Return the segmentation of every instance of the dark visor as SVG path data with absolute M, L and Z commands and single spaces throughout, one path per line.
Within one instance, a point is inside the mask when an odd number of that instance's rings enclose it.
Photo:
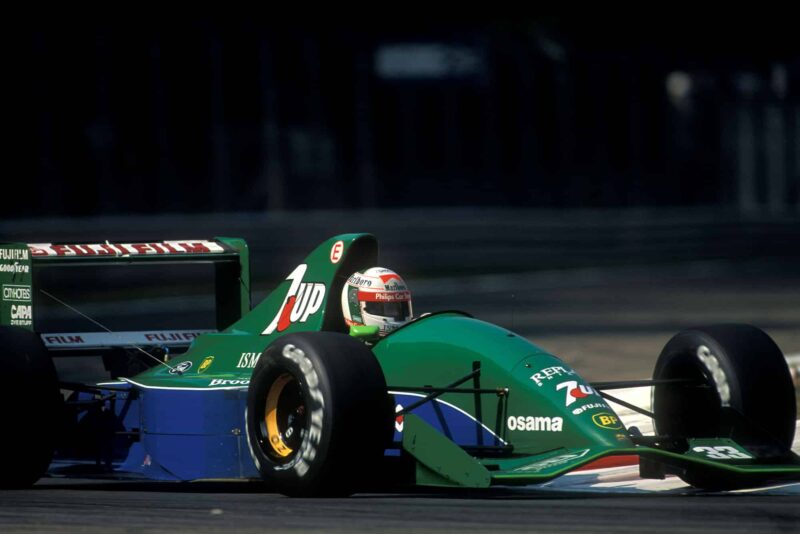
M 365 311 L 373 315 L 391 318 L 395 320 L 402 320 L 409 317 L 409 301 L 395 302 L 375 302 L 367 301 L 365 304 Z

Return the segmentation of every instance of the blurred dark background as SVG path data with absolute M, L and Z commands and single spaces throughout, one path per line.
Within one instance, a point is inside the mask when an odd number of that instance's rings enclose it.
M 662 345 L 678 330 L 700 324 L 747 321 L 768 331 L 788 355 L 800 351 L 800 51 L 795 18 L 788 13 L 699 16 L 675 6 L 675 12 L 649 14 L 417 20 L 392 15 L 358 24 L 349 19 L 277 20 L 252 14 L 147 19 L 140 13 L 104 19 L 48 14 L 8 22 L 10 66 L 4 81 L 16 94 L 7 104 L 13 142 L 8 145 L 0 230 L 0 240 L 27 242 L 205 238 L 217 235 L 243 236 L 250 243 L 254 300 L 262 298 L 318 243 L 338 232 L 371 231 L 381 242 L 380 263 L 403 273 L 413 291 L 416 312 L 460 308 L 530 337 L 593 378 L 646 377 Z M 176 270 L 169 279 L 128 269 L 100 276 L 82 270 L 57 293 L 117 329 L 128 329 L 140 319 L 155 325 L 197 326 L 213 305 L 200 300 L 196 279 Z M 53 319 L 62 323 L 81 319 L 65 307 L 51 306 Z M 87 303 L 74 301 L 70 289 L 88 290 Z
M 790 16 L 763 18 L 746 15 L 700 19 L 684 13 L 621 19 L 585 15 L 437 21 L 381 20 L 370 23 L 273 21 L 256 17 L 189 18 L 177 21 L 32 19 L 16 28 L 14 54 L 22 66 L 19 75 L 5 80 L 22 95 L 12 106 L 23 118 L 10 155 L 16 189 L 25 202 L 4 202 L 2 218 L 140 213 L 275 212 L 283 210 L 377 208 L 425 206 L 499 206 L 559 208 L 669 206 L 715 206 L 741 213 L 788 214 L 800 211 L 800 43 Z

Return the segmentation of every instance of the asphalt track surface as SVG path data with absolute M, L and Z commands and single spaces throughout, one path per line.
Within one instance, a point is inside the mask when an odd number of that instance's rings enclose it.
M 592 483 L 477 492 L 444 492 L 382 493 L 323 500 L 291 499 L 265 492 L 258 484 L 236 482 L 169 484 L 84 480 L 45 479 L 28 491 L 0 491 L 0 532 L 30 531 L 111 532 L 168 531 L 325 531 L 438 531 L 701 532 L 800 532 L 800 484 L 753 492 L 727 494 L 698 492 L 688 488 L 626 485 L 601 488 Z M 647 377 L 662 345 L 678 330 L 694 325 L 736 321 L 756 323 L 770 333 L 786 353 L 800 353 L 800 270 L 792 264 L 754 261 L 737 264 L 696 263 L 662 268 L 640 268 L 523 274 L 409 282 L 418 297 L 418 313 L 436 308 L 460 308 L 518 331 L 567 360 L 591 380 Z
M 721 494 L 673 494 L 667 495 L 564 492 L 531 489 L 470 492 L 379 494 L 358 495 L 345 499 L 292 499 L 263 492 L 255 483 L 220 483 L 162 484 L 48 480 L 30 490 L 1 492 L 0 528 L 4 532 L 46 531 L 83 532 L 266 531 L 273 532 L 296 531 L 344 532 L 361 531 L 401 532 L 415 531 L 430 532 L 476 531 L 533 532 L 563 531 L 578 532 L 795 532 L 800 528 L 800 499 L 799 495 Z

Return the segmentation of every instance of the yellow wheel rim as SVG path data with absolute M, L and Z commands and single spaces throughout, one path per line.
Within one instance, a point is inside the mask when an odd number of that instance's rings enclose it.
M 284 373 L 277 378 L 270 387 L 266 400 L 265 421 L 268 440 L 270 445 L 276 454 L 280 457 L 287 457 L 295 451 L 285 442 L 279 429 L 277 417 L 278 413 L 278 402 L 283 391 L 286 385 L 294 380 L 294 379 L 289 373 Z

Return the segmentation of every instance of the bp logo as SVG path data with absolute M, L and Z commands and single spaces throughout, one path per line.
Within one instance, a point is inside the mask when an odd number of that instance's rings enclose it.
M 619 430 L 623 428 L 622 424 L 616 416 L 607 412 L 601 412 L 592 416 L 592 420 L 596 426 L 606 429 L 615 430 Z

